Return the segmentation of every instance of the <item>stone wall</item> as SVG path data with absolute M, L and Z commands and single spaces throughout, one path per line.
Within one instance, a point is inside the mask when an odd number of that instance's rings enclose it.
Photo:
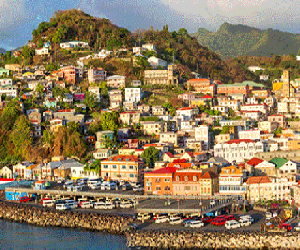
M 127 233 L 128 247 L 142 247 L 146 249 L 224 249 L 300 249 L 300 238 L 297 233 L 291 234 L 265 234 L 257 232 L 249 232 L 245 233 L 239 232 L 230 233 L 220 232 L 216 233 L 216 232 L 207 233 L 201 232 L 183 232 L 175 231 L 177 232 L 139 231 Z
M 15 203 L 7 202 L 0 201 L 0 219 L 7 219 L 16 222 L 26 223 L 36 225 L 36 226 L 47 227 L 53 226 L 54 227 L 80 228 L 88 230 L 99 231 L 105 231 L 110 233 L 123 234 L 127 229 L 129 224 L 132 223 L 133 219 L 127 216 L 116 215 L 112 214 L 83 213 L 79 212 L 67 211 L 59 211 L 47 208 L 35 207 L 27 205 Z

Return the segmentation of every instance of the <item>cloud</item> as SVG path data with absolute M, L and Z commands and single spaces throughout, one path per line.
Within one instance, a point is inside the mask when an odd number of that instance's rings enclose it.
M 146 29 L 152 26 L 156 29 L 161 29 L 164 25 L 168 24 L 170 30 L 177 30 L 182 27 L 187 28 L 189 32 L 194 32 L 200 27 L 212 30 L 218 29 L 221 24 L 225 22 L 245 24 L 251 26 L 264 29 L 271 28 L 292 32 L 300 32 L 300 0 L 121 0 L 39 0 L 0 0 L 0 47 L 10 48 L 24 45 L 31 37 L 32 30 L 37 27 L 40 22 L 44 21 L 48 21 L 55 11 L 59 9 L 62 10 L 80 7 L 84 11 L 92 15 L 109 19 L 115 24 L 127 28 L 132 31 L 139 29 Z

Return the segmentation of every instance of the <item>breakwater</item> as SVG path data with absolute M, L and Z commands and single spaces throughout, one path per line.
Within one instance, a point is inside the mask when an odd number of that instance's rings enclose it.
M 116 234 L 125 234 L 128 246 L 134 248 L 141 247 L 147 249 L 300 249 L 300 235 L 297 233 L 272 233 L 250 232 L 212 232 L 190 231 L 172 231 L 168 230 L 160 231 L 128 230 L 129 225 L 133 222 L 133 217 L 111 214 L 86 213 L 71 211 L 59 211 L 47 208 L 36 207 L 28 205 L 16 203 L 0 201 L 0 219 L 4 219 L 16 222 L 26 223 L 42 227 L 55 227 L 84 229 L 92 231 L 103 231 Z
M 246 233 L 238 232 L 231 233 L 215 232 L 207 233 L 201 232 L 157 231 L 136 231 L 127 234 L 128 247 L 138 247 L 158 249 L 300 249 L 300 238 L 297 233 L 291 234 L 268 234 L 256 232 L 244 232 Z
M 0 201 L 0 219 L 5 219 L 16 222 L 32 224 L 37 226 L 44 227 L 52 227 L 77 228 L 95 231 L 104 231 L 110 233 L 119 234 L 123 234 L 127 229 L 129 224 L 134 220 L 128 216 L 124 216 L 111 214 L 85 213 L 70 211 L 59 211 L 47 208 L 35 207 L 22 204 Z

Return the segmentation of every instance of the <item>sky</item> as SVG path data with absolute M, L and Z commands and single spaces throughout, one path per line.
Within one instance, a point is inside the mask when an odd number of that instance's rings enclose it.
M 108 18 L 115 24 L 133 31 L 137 29 L 147 29 L 152 26 L 156 29 L 161 29 L 167 23 L 170 30 L 177 30 L 183 27 L 187 29 L 189 33 L 196 32 L 198 28 L 205 28 L 212 31 L 216 31 L 225 21 L 233 24 L 243 24 L 262 29 L 266 29 L 271 28 L 294 33 L 300 33 L 300 0 L 0 0 L 0 47 L 7 49 L 12 49 L 25 44 L 32 38 L 32 32 L 38 25 L 41 21 L 48 21 L 56 10 L 63 10 L 75 8 L 79 8 L 85 12 L 94 16 Z

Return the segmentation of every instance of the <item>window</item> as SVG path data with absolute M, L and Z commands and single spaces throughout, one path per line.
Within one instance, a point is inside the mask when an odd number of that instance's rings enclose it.
M 176 181 L 180 181 L 180 177 L 178 176 L 176 176 Z
M 168 187 L 167 185 L 165 188 L 166 191 L 169 191 L 170 189 L 169 185 Z
M 115 165 L 113 165 L 112 168 L 115 169 L 118 167 Z
M 129 166 L 129 170 L 130 168 L 131 170 L 135 168 L 133 166 Z
M 188 181 L 188 178 L 190 177 L 186 176 L 185 177 L 185 181 Z
M 169 178 L 165 178 L 165 182 L 170 182 L 170 179 Z
M 130 174 L 130 178 L 133 178 L 134 176 L 134 174 Z
M 161 188 L 160 186 L 156 186 L 156 190 L 158 191 L 162 189 Z
M 193 181 L 197 181 L 197 176 L 193 176 Z
M 122 169 L 126 169 L 126 166 L 124 165 L 123 164 Z

